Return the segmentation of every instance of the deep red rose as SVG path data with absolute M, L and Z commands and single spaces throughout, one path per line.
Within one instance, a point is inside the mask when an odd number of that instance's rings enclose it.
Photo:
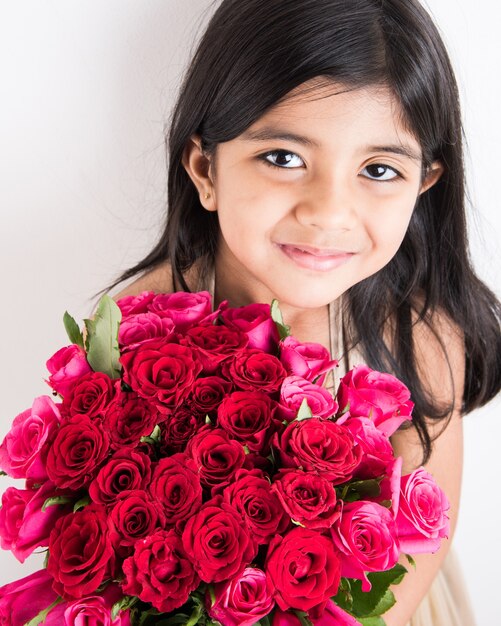
M 193 352 L 189 347 L 172 343 L 168 340 L 152 340 L 121 356 L 120 360 L 124 368 L 124 381 L 140 396 L 153 402 L 160 411 L 179 406 L 189 393 L 196 377 L 201 370 L 201 364 L 196 360 Z
M 64 398 L 62 406 L 65 414 L 69 416 L 84 415 L 93 418 L 101 416 L 113 397 L 115 392 L 115 388 L 112 381 L 109 376 L 101 372 L 94 372 L 92 371 L 80 377 L 70 389 Z
M 217 372 L 222 362 L 232 357 L 238 351 L 246 347 L 248 343 L 248 337 L 235 329 L 230 329 L 224 326 L 211 325 L 195 326 L 188 331 L 182 341 L 182 343 L 191 347 L 202 364 L 204 374 L 213 374 Z
M 181 539 L 174 530 L 157 530 L 155 533 L 137 542 L 135 546 L 134 554 L 123 562 L 123 570 L 126 578 L 122 586 L 124 593 L 137 596 L 144 602 L 150 602 L 159 612 L 168 612 L 180 607 L 187 601 L 190 593 L 198 587 L 200 580 L 184 550 Z
M 272 486 L 272 490 L 276 493 L 283 507 L 294 522 L 311 529 L 329 528 L 340 515 L 339 509 L 336 505 L 337 501 L 335 489 L 331 481 L 318 474 L 296 470 L 283 470 L 278 473 Z
M 260 453 L 268 451 L 269 440 L 273 433 L 273 417 L 276 405 L 267 395 L 259 391 L 236 391 L 224 398 L 217 409 L 217 425 L 224 430 L 232 437 L 243 443 L 251 451 Z
M 100 465 L 107 455 L 109 448 L 109 437 L 103 430 L 100 422 L 96 422 L 84 415 L 77 415 L 62 424 L 59 429 L 52 445 L 49 450 L 46 465 L 48 475 L 57 487 L 77 490 L 90 483 L 98 471 Z
M 150 483 L 151 475 L 151 460 L 147 455 L 140 451 L 129 448 L 124 448 L 117 451 L 101 468 L 95 479 L 91 483 L 89 487 L 89 495 L 94 502 L 109 506 L 114 503 L 122 492 L 143 488 Z
M 276 436 L 274 442 L 279 451 L 284 467 L 293 467 L 316 472 L 327 478 L 335 484 L 339 484 L 350 479 L 359 463 L 361 456 L 361 448 L 354 440 L 350 432 L 345 428 L 332 421 L 318 418 L 312 418 L 304 420 L 295 421 L 288 425 L 280 437 Z
M 247 528 L 242 522 L 242 518 L 236 509 L 222 500 L 222 496 L 217 496 L 202 506 L 199 512 L 188 520 L 182 535 L 183 546 L 201 579 L 206 582 L 220 582 L 242 573 L 244 569 L 256 555 L 256 546 Z
M 204 417 L 208 414 L 211 418 L 215 416 L 218 407 L 227 394 L 231 393 L 232 387 L 231 383 L 217 376 L 209 376 L 198 378 L 193 385 L 190 395 L 187 402 L 193 412 Z
M 243 517 L 257 544 L 267 544 L 272 537 L 285 531 L 290 524 L 290 520 L 283 508 L 276 494 L 270 490 L 270 483 L 259 470 L 241 470 L 236 474 L 234 482 L 224 490 L 224 500 L 233 506 Z
M 186 452 L 195 462 L 202 485 L 209 488 L 215 488 L 219 491 L 228 483 L 245 462 L 245 453 L 242 445 L 238 442 L 229 438 L 225 430 L 204 426 L 197 433 L 188 443 Z
M 113 449 L 118 449 L 124 446 L 135 446 L 139 444 L 141 437 L 150 435 L 161 417 L 156 407 L 150 402 L 140 397 L 135 393 L 119 392 L 105 411 L 103 427 L 108 432 L 110 439 L 110 444 Z
M 164 422 L 160 424 L 161 437 L 160 442 L 160 449 L 162 454 L 167 455 L 184 451 L 188 442 L 205 422 L 205 418 L 194 414 L 189 407 L 183 405 L 177 409 L 166 415 Z
M 165 515 L 165 526 L 173 526 L 186 520 L 200 509 L 202 502 L 202 489 L 195 462 L 187 454 L 179 453 L 170 457 L 162 458 L 156 465 L 149 490 L 152 496 L 161 506 Z
M 107 518 L 105 509 L 97 505 L 90 505 L 79 511 L 60 518 L 56 523 L 51 533 L 49 543 L 49 554 L 47 569 L 54 579 L 53 587 L 55 591 L 65 599 L 79 598 L 94 593 L 109 573 L 113 551 L 109 535 Z
M 335 547 L 332 541 L 318 532 L 306 528 L 296 527 L 283 537 L 276 537 L 271 541 L 265 566 L 270 591 L 272 592 L 279 607 L 284 611 L 290 608 L 307 611 L 316 606 L 324 604 L 337 593 L 341 575 L 341 568 L 339 558 Z
M 223 363 L 221 370 L 224 377 L 233 382 L 235 386 L 243 390 L 258 390 L 271 394 L 278 391 L 287 374 L 285 369 L 277 357 L 260 351 L 262 350 L 246 348 L 236 353 L 232 359 Z
M 268 353 L 276 352 L 279 339 L 277 327 L 271 316 L 271 308 L 269 304 L 259 303 L 253 303 L 244 306 L 227 309 L 221 313 L 221 318 L 224 324 L 231 328 L 237 329 L 245 333 L 249 339 L 249 347 L 258 349 Z
M 142 490 L 134 490 L 121 493 L 109 513 L 110 537 L 115 550 L 122 558 L 130 555 L 133 547 L 138 540 L 152 534 L 158 529 L 164 527 L 164 517 L 162 512 L 146 491 Z
M 151 291 L 144 291 L 136 296 L 126 296 L 116 301 L 122 313 L 122 320 L 124 320 L 128 317 L 135 314 L 144 313 L 148 312 L 148 306 L 155 297 L 155 293 Z

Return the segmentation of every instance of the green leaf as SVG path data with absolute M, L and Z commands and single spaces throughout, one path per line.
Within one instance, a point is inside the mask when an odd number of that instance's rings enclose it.
M 77 323 L 73 317 L 66 311 L 65 312 L 63 318 L 63 322 L 68 336 L 71 342 L 84 348 L 84 342 L 83 335 Z
M 79 500 L 75 503 L 73 509 L 73 513 L 75 513 L 80 510 L 84 508 L 85 506 L 89 505 L 91 501 L 89 496 L 86 495 Z
M 56 606 L 62 602 L 64 598 L 58 597 L 54 602 L 45 609 L 41 611 L 33 618 L 24 624 L 23 626 L 36 626 L 43 623 L 51 610 Z
M 2 471 L 0 471 L 0 476 L 7 476 L 8 474 L 6 472 Z
M 139 600 L 136 596 L 124 596 L 112 606 L 112 611 L 111 615 L 113 620 L 115 620 L 121 611 L 127 610 L 134 606 Z
M 120 354 L 119 350 L 118 337 L 119 325 L 122 317 L 120 309 L 111 297 L 105 295 L 100 300 L 94 320 L 84 319 L 87 331 L 87 338 L 86 342 L 87 352 L 87 360 L 94 371 L 98 372 L 102 372 L 114 379 L 120 378 L 121 366 L 119 360 Z
M 408 554 L 405 555 L 410 565 L 415 569 L 416 569 L 416 563 L 412 556 Z
M 393 605 L 395 601 L 393 593 L 389 589 L 390 584 L 399 584 L 407 571 L 405 567 L 397 563 L 392 569 L 384 572 L 372 572 L 367 575 L 372 585 L 371 590 L 367 592 L 362 591 L 362 584 L 360 580 L 351 580 L 351 592 L 353 599 L 353 603 L 351 611 L 355 617 L 375 617 L 385 612 Z
M 295 418 L 293 421 L 301 421 L 307 419 L 309 419 L 313 417 L 312 411 L 308 404 L 306 396 L 302 401 Z
M 43 504 L 41 510 L 43 513 L 50 506 L 66 504 L 73 502 L 73 498 L 65 496 L 54 496 L 46 499 Z
M 357 618 L 360 623 L 364 626 L 386 626 L 385 622 L 381 617 L 377 616 L 378 617 L 358 618 Z
M 141 437 L 141 443 L 157 444 L 160 442 L 161 438 L 161 430 L 159 425 L 157 424 L 154 428 L 151 434 L 148 436 Z
M 348 502 L 352 502 L 360 500 L 375 498 L 380 495 L 380 479 L 369 479 L 352 482 L 347 484 L 343 490 L 342 499 Z
M 290 335 L 290 326 L 285 325 L 282 314 L 279 307 L 277 299 L 273 299 L 271 305 L 271 316 L 277 327 L 280 339 L 283 339 Z
M 301 626 L 314 626 L 307 613 L 302 611 L 294 610 L 296 611 L 293 611 L 298 618 L 301 624 Z

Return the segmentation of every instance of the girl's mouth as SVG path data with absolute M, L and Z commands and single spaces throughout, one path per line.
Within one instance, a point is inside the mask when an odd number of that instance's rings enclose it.
M 307 269 L 324 272 L 330 271 L 348 262 L 354 254 L 353 252 L 346 252 L 341 250 L 316 248 L 305 245 L 277 244 L 281 251 L 298 266 Z

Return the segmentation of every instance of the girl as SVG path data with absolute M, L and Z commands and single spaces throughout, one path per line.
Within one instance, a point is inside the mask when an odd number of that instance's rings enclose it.
M 216 303 L 227 298 L 232 306 L 277 298 L 286 319 L 298 339 L 322 342 L 343 357 L 345 368 L 362 361 L 376 368 L 393 372 L 410 386 L 416 406 L 413 428 L 397 432 L 393 442 L 409 471 L 423 461 L 450 497 L 452 531 L 457 517 L 461 468 L 461 415 L 488 401 L 500 387 L 498 305 L 493 296 L 471 271 L 466 250 L 460 116 L 454 79 L 443 45 L 426 12 L 413 0 L 288 0 L 224 0 L 214 15 L 194 57 L 175 107 L 169 139 L 169 211 L 166 229 L 154 250 L 140 263 L 123 274 L 121 280 L 145 273 L 126 292 L 213 289 Z M 398 602 L 386 619 L 388 625 L 419 624 L 472 624 L 470 616 L 445 602 L 450 584 L 444 562 L 447 544 L 434 556 L 418 558 L 416 573 L 410 573 L 396 592 Z

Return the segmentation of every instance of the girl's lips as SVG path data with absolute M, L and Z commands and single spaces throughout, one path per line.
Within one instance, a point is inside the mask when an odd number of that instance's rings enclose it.
M 320 249 L 307 246 L 302 246 L 298 247 L 288 244 L 277 244 L 282 252 L 299 266 L 304 268 L 319 271 L 329 271 L 336 268 L 350 260 L 354 253 L 335 250 Z

